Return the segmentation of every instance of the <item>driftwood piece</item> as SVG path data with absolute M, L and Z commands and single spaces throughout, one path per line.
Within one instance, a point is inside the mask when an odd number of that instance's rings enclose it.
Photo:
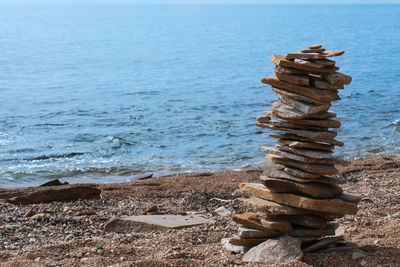
M 80 199 L 99 199 L 101 191 L 96 185 L 86 184 L 75 184 L 73 185 L 52 186 L 48 187 L 30 187 L 18 189 L 11 189 L 7 190 L 3 189 L 0 190 L 0 198 L 10 203 L 17 204 L 30 204 L 43 203 L 55 201 L 72 201 Z

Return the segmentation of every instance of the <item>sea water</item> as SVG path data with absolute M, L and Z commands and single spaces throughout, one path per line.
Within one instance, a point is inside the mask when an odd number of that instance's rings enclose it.
M 341 100 L 334 103 L 332 109 L 342 123 L 337 139 L 346 143 L 335 151 L 340 158 L 352 159 L 368 155 L 400 154 L 400 5 L 141 5 L 93 4 L 89 5 L 75 4 L 54 5 L 26 4 L 0 6 L 0 186 L 11 187 L 38 183 L 53 178 L 102 182 L 129 179 L 130 174 L 147 171 L 159 174 L 175 172 L 224 170 L 265 163 L 264 154 L 256 150 L 259 145 L 274 145 L 276 141 L 268 135 L 272 132 L 255 127 L 255 119 L 271 106 L 276 97 L 270 87 L 260 83 L 260 78 L 273 75 L 273 64 L 269 61 L 273 54 L 284 54 L 306 48 L 308 44 L 322 43 L 326 49 L 347 51 L 344 55 L 335 59 L 343 72 L 353 76 L 353 82 L 340 92 Z

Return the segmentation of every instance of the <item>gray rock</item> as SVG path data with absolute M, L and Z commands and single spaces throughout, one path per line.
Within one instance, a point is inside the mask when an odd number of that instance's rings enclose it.
M 222 240 L 221 238 L 221 243 L 225 249 L 233 253 L 238 254 L 243 254 L 249 249 L 247 248 L 242 246 L 238 246 L 230 244 L 229 240 L 231 239 L 229 238 L 223 238 Z
M 270 239 L 252 248 L 242 257 L 242 261 L 247 262 L 254 262 L 266 264 L 271 265 L 276 264 L 280 264 L 288 262 L 294 260 L 300 260 L 303 256 L 301 249 L 301 240 L 291 237 L 287 235 L 284 235 L 279 238 L 275 239 Z

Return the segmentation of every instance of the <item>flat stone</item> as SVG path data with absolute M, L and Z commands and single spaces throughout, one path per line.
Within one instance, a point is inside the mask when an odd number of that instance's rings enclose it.
M 267 215 L 297 215 L 295 216 L 304 215 L 313 215 L 318 216 L 326 220 L 333 220 L 342 217 L 343 215 L 322 212 L 293 207 L 278 203 L 252 196 L 253 197 L 247 198 L 240 198 L 236 199 L 236 202 L 242 205 L 251 209 L 254 209 L 261 212 L 267 213 Z
M 333 68 L 326 67 L 322 65 L 320 66 L 323 66 L 319 68 L 305 64 L 300 63 L 291 61 L 286 59 L 284 56 L 278 55 L 273 55 L 271 61 L 275 64 L 281 67 L 292 68 L 307 71 L 313 73 L 335 73 L 336 70 Z
M 339 186 L 331 184 L 321 183 L 316 182 L 302 183 L 282 179 L 274 178 L 268 178 L 266 177 L 262 179 L 262 183 L 270 190 L 275 193 L 283 193 L 302 194 L 318 198 L 332 198 L 337 195 L 343 192 Z
M 310 77 L 311 85 L 316 88 L 320 89 L 331 90 L 342 89 L 344 88 L 343 84 L 332 84 L 320 78 L 315 77 L 311 76 Z
M 340 56 L 344 54 L 344 51 L 329 51 L 327 50 L 322 53 L 320 54 L 324 57 L 335 57 Z
M 325 219 L 321 217 L 316 215 L 304 214 L 300 214 L 296 215 L 270 215 L 269 217 L 276 219 L 285 220 L 291 223 L 291 224 L 303 226 L 318 229 L 324 229 L 327 227 L 327 223 Z
M 239 237 L 244 238 L 270 238 L 270 234 L 267 232 L 262 231 L 255 229 L 250 228 L 243 226 L 239 226 L 238 231 L 238 233 Z
M 260 116 L 256 118 L 256 121 L 260 123 L 269 123 L 271 120 L 271 118 L 266 116 Z
M 301 53 L 321 53 L 327 50 L 324 48 L 317 48 L 315 49 L 308 49 L 300 50 Z
M 326 59 L 312 59 L 311 61 L 318 64 L 330 67 L 334 66 L 336 62 L 332 60 L 328 59 L 324 58 Z
M 237 236 L 233 236 L 235 237 L 230 238 L 229 242 L 231 245 L 238 246 L 249 247 L 253 247 L 261 243 L 266 241 L 269 238 L 244 238 Z
M 293 176 L 288 173 L 281 167 L 275 167 L 273 168 L 269 168 L 265 169 L 263 173 L 260 177 L 260 180 L 262 180 L 269 177 L 274 178 L 278 178 L 297 182 L 301 183 L 320 182 L 318 183 L 336 184 L 342 183 L 344 182 L 336 178 L 331 177 L 323 176 L 316 178 L 304 178 Z
M 309 73 L 308 71 L 296 69 L 294 68 L 288 68 L 277 66 L 275 66 L 274 71 L 275 73 L 278 72 L 282 74 L 290 75 L 294 74 L 295 75 L 299 74 L 300 75 L 308 75 Z
M 290 223 L 283 221 L 276 221 L 268 220 L 264 217 L 256 213 L 252 212 L 242 214 L 234 215 L 232 220 L 242 225 L 269 233 L 271 236 L 275 236 L 280 233 L 289 232 L 293 229 Z
M 320 69 L 320 68 L 324 68 L 324 65 L 318 64 L 313 62 L 306 59 L 297 58 L 293 60 L 295 61 L 294 62 L 308 66 Z
M 322 75 L 323 79 L 327 81 L 332 84 L 337 85 L 345 84 L 346 85 L 350 84 L 352 80 L 352 77 L 348 75 L 338 72 L 330 74 L 324 74 Z
M 286 59 L 301 59 L 305 58 L 314 59 L 318 59 L 325 58 L 324 54 L 316 53 L 309 53 L 297 52 L 287 53 Z
M 295 129 L 280 127 L 273 126 L 273 124 L 269 123 L 256 123 L 256 126 L 263 128 L 271 129 L 274 130 L 278 130 L 288 132 L 301 137 L 305 137 L 308 138 L 313 141 L 322 142 L 326 142 L 330 143 L 333 138 L 337 135 L 337 133 L 332 131 L 319 131 L 305 130 Z
M 310 83 L 309 82 L 310 80 L 308 75 L 289 74 L 284 74 L 276 71 L 275 73 L 277 78 L 282 81 L 283 81 L 294 84 L 300 85 L 309 86 Z
M 172 229 L 178 229 L 182 228 L 195 226 L 203 224 L 210 224 L 214 223 L 214 220 L 202 217 L 203 216 L 193 216 L 171 215 L 141 215 L 137 216 L 121 217 L 112 219 L 104 225 L 104 231 L 122 232 L 133 231 L 138 232 L 161 231 Z
M 272 87 L 272 90 L 277 94 L 285 95 L 286 96 L 296 100 L 314 104 L 316 105 L 320 105 L 324 103 L 319 101 L 318 101 L 312 98 L 299 94 L 288 91 L 284 89 L 280 89 L 278 88 Z
M 338 171 L 334 166 L 330 165 L 317 164 L 309 163 L 305 163 L 298 161 L 285 158 L 280 156 L 269 154 L 265 157 L 270 160 L 276 164 L 279 164 L 285 166 L 299 169 L 307 172 L 320 174 L 323 175 L 334 175 L 338 173 Z
M 300 125 L 289 122 L 283 121 L 272 120 L 268 121 L 262 117 L 258 117 L 256 122 L 258 123 L 262 123 L 271 125 L 272 127 L 279 128 L 283 128 L 298 129 L 303 130 L 322 131 L 327 131 L 328 129 L 326 128 L 315 126 Z
M 311 87 L 308 87 L 297 85 L 282 81 L 275 77 L 267 77 L 260 79 L 262 83 L 270 85 L 273 87 L 283 89 L 298 94 L 309 97 L 318 101 L 319 102 L 329 102 L 339 100 L 338 94 L 337 90 L 323 90 Z
M 329 224 L 328 222 L 326 228 L 322 229 L 315 229 L 307 227 L 297 226 L 296 227 L 293 231 L 289 233 L 292 236 L 297 237 L 308 236 L 306 237 L 313 236 L 318 236 L 316 237 L 334 235 L 335 233 L 335 229 L 337 225 L 336 223 L 330 222 Z
M 239 246 L 233 245 L 229 242 L 230 240 L 230 238 L 222 238 L 221 241 L 222 246 L 226 248 L 225 249 L 235 254 L 245 254 L 243 253 L 247 252 L 248 248 L 243 246 Z
M 331 118 L 336 116 L 336 114 L 332 112 L 322 111 L 323 112 L 313 113 L 308 113 L 310 114 L 305 113 L 286 104 L 282 102 L 274 102 L 271 106 L 272 113 L 276 114 L 285 119 L 293 119 L 297 120 L 302 119 L 326 119 Z M 312 104 L 310 104 L 308 108 L 312 108 Z M 306 104 L 304 104 L 303 108 L 306 109 Z M 298 106 L 299 109 L 300 107 L 300 102 Z M 315 107 L 314 111 L 317 109 Z
M 270 136 L 274 138 L 292 140 L 297 141 L 316 142 L 322 143 L 326 143 L 337 146 L 343 146 L 344 144 L 343 142 L 333 139 L 322 141 L 316 141 L 306 137 L 302 137 L 292 133 L 285 133 L 283 134 L 270 134 Z
M 336 198 L 332 199 L 316 199 L 308 197 L 291 194 L 283 193 L 275 193 L 270 190 L 261 184 L 251 183 L 241 183 L 239 187 L 243 193 L 250 194 L 254 196 L 286 205 L 299 208 L 313 210 L 313 211 L 330 213 L 343 214 L 348 214 L 353 215 L 357 213 L 357 205 L 353 203 L 344 201 Z
M 337 196 L 337 197 L 342 200 L 348 202 L 354 203 L 357 204 L 361 201 L 361 196 L 349 194 L 347 193 L 343 193 Z
M 307 179 L 307 178 L 312 179 L 323 177 L 321 174 L 310 173 L 296 168 L 293 168 L 285 166 L 284 169 L 285 172 L 293 176 L 299 177 Z
M 337 236 L 333 237 L 330 237 L 322 239 L 317 242 L 306 247 L 303 250 L 304 253 L 307 253 L 315 251 L 319 249 L 322 249 L 327 247 L 337 242 L 342 241 L 344 240 L 343 236 Z
M 312 149 L 321 150 L 329 152 L 333 152 L 334 147 L 333 145 L 329 145 L 312 142 L 293 141 L 291 140 L 279 139 L 279 143 L 294 148 L 303 148 Z
M 151 178 L 153 175 L 153 173 L 149 172 L 145 172 L 147 173 L 142 173 L 134 175 L 130 177 L 128 177 L 132 180 L 142 180 Z
M 263 112 L 267 115 L 275 117 L 281 119 L 286 120 L 293 123 L 301 125 L 316 126 L 326 128 L 340 128 L 341 124 L 340 121 L 335 120 L 331 119 L 300 119 L 286 118 L 274 113 L 275 112 L 269 111 L 268 111 Z M 329 113 L 330 116 L 333 116 L 334 113 L 332 114 Z
M 317 105 L 310 103 L 305 102 L 294 99 L 282 94 L 276 93 L 278 100 L 283 103 L 303 113 L 308 114 L 313 114 L 328 111 L 331 106 L 331 104 L 329 103 L 325 103 L 321 105 Z
M 311 49 L 318 49 L 322 48 L 322 45 L 320 44 L 317 44 L 313 45 L 309 45 L 308 48 Z
M 242 256 L 242 262 L 254 262 L 264 264 L 269 266 L 274 265 L 281 265 L 288 262 L 292 262 L 296 260 L 300 260 L 303 256 L 301 249 L 301 240 L 292 237 L 285 235 L 279 238 L 275 239 L 270 239 L 252 248 Z
M 278 149 L 290 152 L 307 157 L 315 159 L 332 159 L 332 156 L 333 152 L 331 151 L 326 151 L 310 149 L 296 148 L 288 146 L 278 144 L 277 147 Z
M 341 163 L 341 162 L 334 159 L 319 159 L 311 158 L 307 157 L 287 151 L 281 149 L 281 147 L 286 147 L 277 145 L 278 149 L 272 147 L 268 147 L 264 146 L 259 148 L 259 151 L 264 152 L 281 157 L 305 163 L 309 163 L 325 165 L 333 165 Z

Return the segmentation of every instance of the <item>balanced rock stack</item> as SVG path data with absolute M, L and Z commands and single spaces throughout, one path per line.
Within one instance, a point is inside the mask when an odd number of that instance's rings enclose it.
M 240 183 L 240 190 L 252 197 L 238 200 L 239 202 L 255 211 L 233 216 L 233 220 L 240 225 L 238 236 L 229 239 L 232 245 L 251 247 L 284 233 L 303 240 L 303 248 L 310 250 L 321 247 L 317 244 L 329 244 L 339 240 L 343 237 L 331 237 L 322 241 L 321 236 L 335 236 L 336 224 L 332 221 L 347 214 L 356 214 L 359 197 L 344 193 L 339 185 L 341 180 L 332 176 L 338 173 L 335 164 L 347 164 L 333 156 L 334 146 L 343 146 L 342 142 L 335 140 L 337 133 L 328 128 L 339 128 L 341 123 L 333 118 L 337 115 L 329 110 L 332 101 L 339 100 L 338 91 L 351 82 L 350 76 L 337 72 L 340 68 L 335 66 L 335 62 L 326 58 L 343 55 L 344 51 L 327 51 L 320 45 L 311 45 L 308 49 L 285 56 L 273 55 L 272 62 L 276 65 L 274 69 L 276 77 L 262 78 L 262 82 L 271 86 L 279 101 L 272 104 L 271 110 L 263 112 L 268 116 L 258 117 L 256 126 L 285 132 L 269 135 L 279 141 L 275 147 L 260 147 L 260 151 L 267 153 L 267 158 L 278 166 L 266 169 L 260 178 L 262 184 L 252 183 Z

